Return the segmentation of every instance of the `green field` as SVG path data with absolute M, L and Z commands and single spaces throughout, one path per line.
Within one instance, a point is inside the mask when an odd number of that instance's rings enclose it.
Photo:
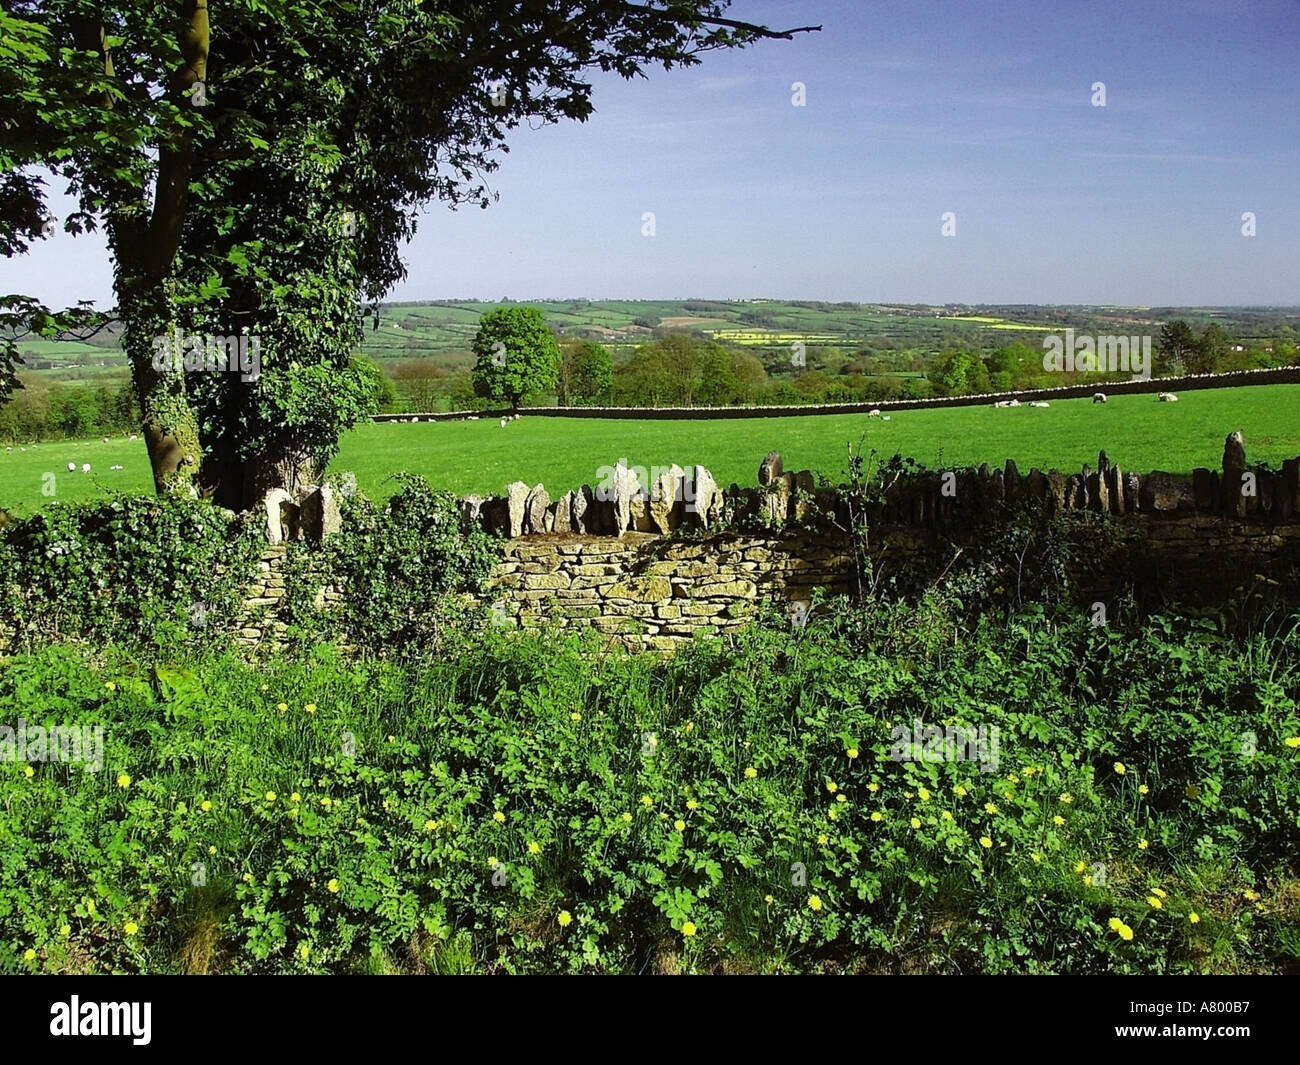
M 770 449 L 780 450 L 788 470 L 808 469 L 841 481 L 849 440 L 889 456 L 898 451 L 930 467 L 1003 463 L 1010 456 L 1024 471 L 1033 466 L 1075 471 L 1085 462 L 1095 464 L 1099 447 L 1126 470 L 1160 469 L 1185 474 L 1198 466 L 1219 468 L 1224 436 L 1237 429 L 1245 434 L 1248 461 L 1274 464 L 1300 454 L 1300 384 L 1182 392 L 1178 404 L 1159 404 L 1154 395 L 1112 397 L 1107 405 L 1094 405 L 1089 399 L 1054 401 L 1049 409 L 977 407 L 894 411 L 889 422 L 859 414 L 692 421 L 524 418 L 502 429 L 498 421 L 368 424 L 347 435 L 331 471 L 353 470 L 363 493 L 384 499 L 394 489 L 389 475 L 403 470 L 422 474 L 436 487 L 458 493 L 498 494 L 513 479 L 545 484 L 552 494 L 600 481 L 599 469 L 625 458 L 631 466 L 704 464 L 721 483 L 755 484 L 759 462 Z M 20 515 L 43 506 L 42 475 L 53 471 L 57 500 L 69 502 L 92 498 L 110 489 L 138 493 L 152 491 L 144 442 L 116 438 L 107 444 L 58 442 L 0 452 L 0 505 Z M 90 474 L 79 472 L 82 463 L 91 463 Z M 76 462 L 77 472 L 67 473 L 67 462 Z

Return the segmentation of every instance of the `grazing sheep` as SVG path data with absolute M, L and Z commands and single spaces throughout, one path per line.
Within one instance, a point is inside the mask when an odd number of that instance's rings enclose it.
M 88 463 L 84 463 L 81 468 L 83 474 L 89 473 L 91 469 L 91 465 Z
M 1034 401 L 1029 404 L 1029 406 L 1037 408 L 1047 408 L 1051 405 L 1046 401 Z
M 513 420 L 517 421 L 521 418 L 521 414 L 517 413 L 516 412 L 513 416 Z
M 1014 408 L 1019 407 L 1021 402 L 1017 399 L 1013 399 L 1008 402 L 1008 406 Z
M 114 471 L 119 471 L 125 468 L 121 465 L 114 465 L 109 468 Z
M 1176 394 L 1163 392 L 1158 394 L 1158 402 L 1177 402 L 1178 398 Z
M 75 472 L 76 468 L 76 464 L 74 462 L 70 462 L 66 465 L 69 472 Z
M 1011 401 L 997 401 L 992 405 L 996 408 L 1009 408 L 1011 405 Z
M 1093 395 L 1092 400 L 1094 404 L 1099 403 L 1106 403 L 1108 400 L 1107 394 L 1099 392 L 1094 394 Z
M 880 409 L 871 409 L 868 413 L 868 417 L 882 417 Z

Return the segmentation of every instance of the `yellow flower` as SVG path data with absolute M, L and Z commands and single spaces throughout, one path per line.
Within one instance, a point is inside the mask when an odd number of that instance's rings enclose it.
M 693 937 L 697 931 L 696 925 L 690 921 L 686 921 L 682 923 L 681 931 L 684 937 Z
M 918 790 L 918 795 L 922 801 L 928 801 L 932 795 L 925 787 L 920 787 Z
M 116 690 L 116 686 L 114 682 L 110 681 L 103 684 L 106 691 L 112 692 Z
M 683 727 L 683 732 L 689 733 L 693 731 L 694 725 L 692 721 L 687 721 Z
M 751 766 L 744 769 L 744 776 L 749 779 L 757 778 L 757 770 Z
M 919 818 L 913 817 L 910 822 L 911 826 L 914 830 L 921 828 L 921 822 Z
M 910 799 L 913 797 L 913 793 L 910 791 L 904 791 L 904 798 Z
M 699 804 L 696 800 L 692 799 L 686 803 L 688 810 L 693 811 L 697 809 Z
M 1108 926 L 1110 930 L 1118 932 L 1123 925 L 1122 920 L 1117 917 L 1113 917 L 1109 919 Z
M 943 820 L 950 821 L 954 821 L 954 815 L 949 811 L 943 811 L 941 816 Z
M 23 956 L 25 961 L 32 961 L 36 959 L 37 955 L 35 949 L 27 949 Z
M 1189 923 L 1195 924 L 1200 922 L 1200 917 L 1195 911 L 1191 911 L 1188 916 Z
M 26 766 L 23 771 L 25 777 L 30 778 L 34 775 L 34 771 L 31 766 Z
M 1158 896 L 1162 900 L 1168 897 L 1166 892 L 1159 888 L 1153 888 L 1152 891 L 1154 895 Z
M 267 791 L 264 797 L 266 802 L 273 802 L 276 798 L 276 794 L 272 791 Z
M 964 786 L 958 785 L 955 789 L 955 794 L 960 797 L 964 797 L 967 795 L 967 791 Z
M 1127 942 L 1133 940 L 1133 930 L 1125 924 L 1121 923 L 1118 929 L 1116 930 L 1122 939 Z
M 987 836 L 982 836 L 979 841 L 981 846 L 987 849 L 992 847 L 993 845 L 991 838 Z
M 764 900 L 766 904 L 770 905 L 774 903 L 774 896 L 767 894 Z
M 487 863 L 490 868 L 496 868 L 500 863 L 499 858 L 495 857 L 488 857 Z
M 1154 895 L 1149 895 L 1146 900 L 1151 907 L 1155 909 L 1162 909 L 1163 904 L 1159 898 Z
M 625 812 L 621 815 L 623 822 L 631 822 L 633 818 L 631 812 Z
M 424 831 L 431 832 L 435 830 L 437 826 L 436 822 L 429 818 L 424 824 Z
M 847 750 L 847 756 L 850 760 L 858 758 L 859 752 L 857 747 L 852 747 Z M 1300 740 L 1297 740 L 1295 745 L 1300 746 Z
M 327 884 L 327 890 L 331 893 L 337 893 L 340 889 L 340 882 L 336 879 L 331 878 Z
M 818 895 L 811 895 L 808 901 L 808 905 L 815 911 L 820 911 L 822 908 L 822 901 Z
M 530 841 L 527 846 L 529 854 L 536 855 L 541 852 L 541 848 L 539 844 L 534 841 Z
M 827 782 L 827 790 L 831 793 L 835 793 L 837 790 L 837 785 L 833 782 Z
M 208 851 L 209 855 L 214 855 L 217 853 L 217 849 L 215 845 L 210 845 Z
M 309 959 L 309 948 L 306 944 L 302 944 L 299 949 L 301 959 L 305 961 Z
M 286 712 L 288 710 L 288 706 L 285 702 L 280 702 L 277 706 L 277 710 L 282 713 Z
M 644 806 L 648 808 L 653 807 L 653 799 L 648 795 L 643 796 L 641 801 Z
M 877 782 L 872 782 L 867 785 L 868 790 L 873 793 L 879 792 L 880 786 Z
M 1035 852 L 1030 855 L 1035 864 L 1040 864 L 1042 860 L 1042 856 L 1039 852 Z
M 125 934 L 129 936 L 135 935 L 138 931 L 138 925 L 132 921 L 128 921 L 124 926 Z
M 1077 874 L 1081 874 L 1086 870 L 1087 866 L 1083 861 L 1080 861 L 1075 864 L 1074 871 Z
M 576 712 L 571 712 L 570 717 L 571 721 L 577 722 L 581 720 L 581 713 L 574 711 Z
M 200 805 L 201 811 L 206 812 L 210 812 L 212 806 L 211 802 L 204 800 Z
M 1060 795 L 1060 801 L 1065 804 L 1071 804 L 1073 801 L 1073 796 L 1067 792 Z
M 873 812 L 870 816 L 870 820 L 874 822 L 879 822 L 883 819 L 883 815 L 879 812 Z
M 838 821 L 838 812 L 836 808 L 832 807 L 828 812 L 828 819 L 834 821 Z
M 684 821 L 679 819 L 674 822 L 674 827 L 679 833 L 684 832 L 686 825 Z
M 557 920 L 559 925 L 562 927 L 567 927 L 572 921 L 572 917 L 569 911 L 563 909 L 558 916 Z
M 321 799 L 321 806 L 327 809 L 331 807 L 332 801 L 329 797 L 325 797 Z
M 1116 761 L 1113 766 L 1114 772 L 1118 775 L 1124 775 L 1126 772 L 1126 766 L 1121 762 Z
M 247 883 L 253 883 L 253 877 L 251 873 L 245 873 L 242 879 Z
M 1053 816 L 1053 823 L 1059 827 L 1065 825 L 1065 820 L 1062 816 L 1058 814 Z
M 299 793 L 295 792 L 291 794 L 290 799 L 291 802 L 298 803 L 301 801 L 301 797 Z
M 62 924 L 59 930 L 60 936 L 66 937 L 70 935 L 71 930 L 70 925 L 66 924 Z
M 92 916 L 96 914 L 96 905 L 93 900 L 86 900 L 85 906 L 87 913 Z
M 315 703 L 309 703 L 304 706 L 305 713 L 310 714 L 315 714 L 317 707 Z
M 1300 736 L 1295 737 L 1289 737 L 1284 740 L 1285 745 L 1290 748 L 1295 749 L 1300 748 Z
M 1256 901 L 1259 897 L 1258 893 L 1251 889 L 1247 889 L 1244 893 L 1245 898 L 1250 901 Z
M 1138 790 L 1141 795 L 1145 795 L 1149 794 L 1149 787 L 1144 784 L 1140 785 Z
M 987 801 L 984 807 L 987 813 L 992 814 L 996 814 L 998 809 L 995 804 Z
M 845 794 L 841 793 L 836 796 L 836 802 L 841 803 L 847 802 L 847 797 Z
M 125 789 L 129 787 L 131 783 L 131 777 L 124 773 L 120 773 L 116 779 L 116 783 L 119 788 Z
M 505 812 L 497 810 L 493 815 L 493 820 L 498 823 L 505 823 L 506 819 Z
M 828 836 L 823 833 L 818 835 L 818 841 L 819 845 L 826 845 L 828 842 Z
M 1009 779 L 1011 783 L 1015 784 L 1020 782 L 1020 778 L 1014 773 L 1010 775 Z
M 1145 850 L 1149 848 L 1149 841 L 1144 838 L 1139 841 L 1138 846 L 1140 850 Z

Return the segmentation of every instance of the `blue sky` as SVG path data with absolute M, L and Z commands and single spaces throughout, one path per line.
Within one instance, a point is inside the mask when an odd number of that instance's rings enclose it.
M 595 113 L 587 123 L 519 130 L 492 183 L 501 200 L 487 211 L 430 206 L 406 255 L 411 275 L 389 298 L 780 298 L 875 302 L 989 302 L 1163 305 L 1300 304 L 1300 2 L 1291 0 L 1148 0 L 1142 2 L 737 0 L 729 15 L 778 27 L 822 23 L 823 32 L 707 56 L 700 66 L 627 83 L 613 76 L 596 81 Z M 60 303 L 83 297 L 111 303 L 111 275 L 102 242 L 59 235 L 22 261 L 0 263 L 0 287 Z M 941 236 L 941 215 L 956 214 L 956 236 Z M 1243 237 L 1241 215 L 1255 213 L 1257 236 Z M 1092 106 L 1092 84 L 1105 83 L 1106 107 Z M 806 107 L 791 104 L 795 81 L 806 86 Z M 655 213 L 655 236 L 642 236 L 643 213 Z

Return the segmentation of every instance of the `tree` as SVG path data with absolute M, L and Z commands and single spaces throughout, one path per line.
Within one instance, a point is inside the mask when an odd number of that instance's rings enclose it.
M 1182 320 L 1173 320 L 1163 325 L 1157 344 L 1155 371 L 1161 375 L 1175 375 L 1184 371 L 1189 363 L 1189 359 L 1194 358 L 1197 348 L 1197 339 L 1188 324 Z
M 561 359 L 558 342 L 539 309 L 525 306 L 507 306 L 484 314 L 472 345 L 477 361 L 473 372 L 474 392 L 479 397 L 508 401 L 516 411 L 524 398 L 556 390 Z
M 559 378 L 560 387 L 559 400 L 561 405 L 590 405 L 609 404 L 613 386 L 613 366 L 608 350 L 600 344 L 589 341 L 566 341 L 562 346 L 563 354 Z
M 270 486 L 314 478 L 333 454 L 341 432 L 368 414 L 373 395 L 352 361 L 364 315 L 406 273 L 398 249 L 414 233 L 419 205 L 431 200 L 486 205 L 493 199 L 485 183 L 512 128 L 591 115 L 589 72 L 598 69 L 632 79 L 653 64 L 667 68 L 698 62 L 701 53 L 811 29 L 776 31 L 723 17 L 725 0 L 484 0 L 480 2 L 370 0 L 308 9 L 256 0 L 228 0 L 210 23 L 207 0 L 180 0 L 164 6 L 136 0 L 11 0 L 0 14 L 0 95 L 7 103 L 0 134 L 0 252 L 11 257 L 52 232 L 68 236 L 104 226 L 113 258 L 115 295 L 157 490 L 199 490 L 231 506 L 249 506 Z M 155 363 L 156 341 L 184 336 L 258 337 L 262 371 L 254 380 L 197 366 L 183 372 Z M 16 296 L 0 305 L 0 324 L 48 336 L 79 318 Z M 40 167 L 68 181 L 79 209 L 52 228 Z M 12 388 L 13 348 L 0 343 L 0 390 Z
M 437 409 L 438 402 L 447 374 L 431 357 L 399 361 L 393 369 L 393 377 L 406 404 L 406 409 L 416 412 L 431 412 Z
M 1188 354 L 1188 370 L 1193 373 L 1212 373 L 1220 368 L 1220 363 L 1228 356 L 1229 338 L 1217 323 L 1212 323 L 1205 328 L 1193 351 Z
M 970 353 L 957 351 L 944 353 L 934 364 L 929 375 L 929 380 L 937 392 L 942 395 L 955 396 L 988 392 L 991 388 L 988 371 L 983 361 Z
M 756 404 L 766 391 L 768 384 L 767 374 L 760 360 L 755 355 L 738 351 L 731 354 L 731 371 L 736 383 L 736 400 L 743 404 Z

